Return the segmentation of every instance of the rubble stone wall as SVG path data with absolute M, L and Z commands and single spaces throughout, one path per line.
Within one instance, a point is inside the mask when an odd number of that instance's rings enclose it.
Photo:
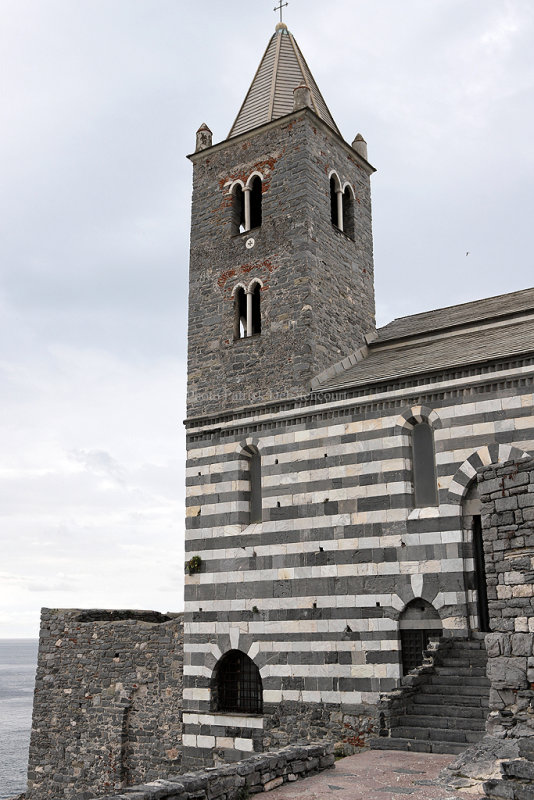
M 334 766 L 333 746 L 329 744 L 313 744 L 309 745 L 288 747 L 282 750 L 262 755 L 256 755 L 237 763 L 185 774 L 176 779 L 166 780 L 159 780 L 148 785 L 136 786 L 130 790 L 137 800 L 190 800 L 193 796 L 195 800 L 241 800 L 252 795 L 268 791 L 288 782 L 293 782 L 299 779 Z M 129 795 L 128 791 L 125 795 L 109 795 L 101 800 L 118 800 Z
M 488 657 L 488 676 L 491 682 L 490 709 L 487 726 L 488 733 L 502 738 L 534 736 L 534 458 L 492 466 L 481 471 L 479 478 L 482 506 L 482 518 L 490 616 L 492 632 L 485 637 Z
M 27 800 L 41 800 L 74 797 L 83 800 L 129 785 L 179 772 L 181 767 L 182 721 L 183 627 L 181 615 L 163 615 L 156 612 L 124 611 L 90 611 L 43 609 L 29 759 Z

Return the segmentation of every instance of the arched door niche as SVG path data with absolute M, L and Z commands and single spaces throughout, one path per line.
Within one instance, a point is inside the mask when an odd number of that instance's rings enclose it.
M 400 615 L 399 622 L 402 666 L 404 675 L 423 663 L 423 652 L 427 647 L 430 639 L 441 636 L 442 630 L 442 624 L 439 614 L 433 606 L 422 598 L 416 598 L 409 603 Z

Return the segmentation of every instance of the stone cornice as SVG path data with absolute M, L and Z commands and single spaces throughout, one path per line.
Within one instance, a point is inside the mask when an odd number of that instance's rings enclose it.
M 376 172 L 375 168 L 356 151 L 335 131 L 328 125 L 310 108 L 304 108 L 253 129 L 247 132 L 223 141 L 197 152 L 191 154 L 186 157 L 195 164 L 205 158 L 235 145 L 251 139 L 257 135 L 288 124 L 294 121 L 310 116 L 313 120 L 313 124 L 334 138 L 354 160 L 361 167 L 370 175 Z
M 380 391 L 380 387 L 376 387 L 377 391 L 372 394 L 373 387 L 367 387 L 367 393 L 362 392 L 352 397 L 338 397 L 332 401 L 330 392 L 318 392 L 299 399 L 275 401 L 257 408 L 245 407 L 217 417 L 207 417 L 185 420 L 188 438 L 200 436 L 205 437 L 213 433 L 230 432 L 234 429 L 246 427 L 260 428 L 264 425 L 276 423 L 283 425 L 295 418 L 344 415 L 350 409 L 361 410 L 374 406 L 401 406 L 410 402 L 416 393 L 418 402 L 425 402 L 425 398 L 430 395 L 435 399 L 478 389 L 487 390 L 490 384 L 504 383 L 516 385 L 522 380 L 527 380 L 534 384 L 534 363 L 524 366 L 518 365 L 513 368 L 496 370 L 485 375 L 458 377 L 432 382 L 430 378 L 424 383 L 413 382 L 400 388 Z M 290 406 L 279 410 L 275 409 L 281 406 Z M 338 393 L 345 396 L 348 392 Z

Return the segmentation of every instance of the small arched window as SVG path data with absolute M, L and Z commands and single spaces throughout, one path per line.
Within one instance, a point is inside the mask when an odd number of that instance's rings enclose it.
M 261 455 L 255 446 L 249 446 L 244 449 L 243 453 L 248 460 L 248 477 L 250 485 L 249 502 L 249 524 L 261 522 L 263 517 L 262 486 L 261 463 Z
M 413 478 L 415 505 L 421 507 L 434 506 L 438 505 L 438 499 L 433 432 L 431 426 L 425 422 L 419 422 L 412 429 L 412 456 Z
M 259 714 L 263 713 L 262 690 L 262 682 L 259 670 L 253 661 L 244 653 L 238 650 L 229 650 L 219 661 L 215 667 L 212 680 L 211 691 L 211 703 L 213 711 L 252 714 Z
M 260 284 L 256 282 L 253 287 L 251 292 L 252 298 L 252 307 L 251 311 L 252 317 L 251 324 L 252 322 L 252 335 L 256 335 L 261 333 L 261 289 Z
M 242 286 L 239 286 L 234 294 L 234 339 L 246 338 L 247 334 L 247 302 L 245 290 Z
M 236 183 L 232 190 L 232 235 L 237 235 L 245 230 L 245 194 L 240 183 Z
M 354 197 L 351 189 L 348 185 L 343 192 L 343 227 L 342 229 L 350 239 L 354 239 Z
M 250 229 L 252 229 L 260 227 L 262 223 L 262 181 L 260 177 L 256 175 L 253 179 L 250 186 Z

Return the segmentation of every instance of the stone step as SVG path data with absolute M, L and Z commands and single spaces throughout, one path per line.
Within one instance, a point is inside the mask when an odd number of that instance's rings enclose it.
M 449 705 L 453 702 L 457 707 L 459 694 L 455 697 L 450 693 L 440 693 L 436 691 L 436 687 L 431 687 L 431 691 L 424 691 L 425 687 L 421 687 L 418 693 L 412 697 L 410 701 L 411 705 L 427 704 L 436 705 Z M 484 694 L 476 694 L 470 693 L 461 696 L 461 703 L 468 707 L 476 707 L 489 708 L 489 691 Z
M 442 689 L 446 692 L 452 695 L 459 690 L 467 694 L 471 691 L 481 693 L 489 693 L 490 683 L 487 678 L 479 677 L 460 677 L 456 678 L 452 676 L 431 675 L 421 687 L 436 687 L 437 690 Z
M 436 658 L 434 664 L 439 667 L 452 667 L 456 669 L 463 667 L 485 667 L 488 662 L 488 657 L 484 652 L 476 655 L 455 656 L 444 656 L 441 658 Z
M 403 725 L 398 727 L 391 727 L 391 737 L 399 739 L 429 740 L 439 742 L 447 741 L 467 744 L 480 741 L 484 735 L 484 731 L 475 731 L 457 730 L 446 728 L 422 727 L 411 727 Z
M 432 680 L 427 683 L 425 683 L 418 687 L 418 692 L 424 694 L 434 694 L 444 696 L 449 698 L 449 702 L 453 702 L 453 698 L 460 697 L 464 703 L 464 697 L 473 700 L 478 697 L 489 697 L 489 685 L 469 685 L 436 681 Z
M 486 665 L 476 666 L 444 666 L 438 665 L 434 667 L 436 675 L 447 676 L 481 677 L 485 678 L 487 669 Z
M 379 737 L 371 740 L 371 749 L 380 750 L 394 750 L 418 752 L 446 754 L 458 754 L 463 752 L 466 748 L 468 744 L 464 743 L 441 741 L 424 741 L 406 738 Z
M 414 727 L 432 727 L 436 728 L 458 730 L 485 731 L 485 726 L 486 720 L 484 714 L 484 718 L 452 716 L 448 713 L 444 712 L 441 716 L 424 714 L 418 715 L 408 713 L 402 717 L 401 726 Z
M 435 705 L 431 704 L 431 696 L 428 703 L 410 704 L 406 709 L 406 715 L 427 717 L 426 716 L 441 718 L 445 717 L 456 718 L 480 720 L 485 722 L 487 715 L 487 708 L 480 706 L 468 706 L 464 704 L 460 706 L 456 705 Z

